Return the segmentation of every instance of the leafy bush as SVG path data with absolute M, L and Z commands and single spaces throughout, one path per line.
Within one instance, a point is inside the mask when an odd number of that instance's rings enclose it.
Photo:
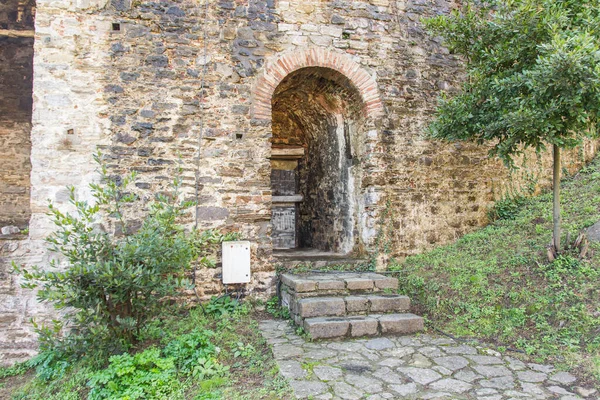
M 176 365 L 179 372 L 188 375 L 211 375 L 207 373 L 202 373 L 202 369 L 213 356 L 220 351 L 215 346 L 210 343 L 210 338 L 215 335 L 212 331 L 204 330 L 195 330 L 193 332 L 179 336 L 178 338 L 172 341 L 165 347 L 164 352 L 166 356 L 171 357 L 176 360 Z
M 143 328 L 141 338 L 143 351 L 136 356 L 133 351 L 111 358 L 109 362 L 100 367 L 88 357 L 76 360 L 69 360 L 68 367 L 61 377 L 58 361 L 44 366 L 45 374 L 52 374 L 52 369 L 56 372 L 50 380 L 34 378 L 12 394 L 14 400 L 44 399 L 53 400 L 108 399 L 163 399 L 168 400 L 199 399 L 274 399 L 289 398 L 291 393 L 286 381 L 278 373 L 278 368 L 266 341 L 261 335 L 255 316 L 249 314 L 246 302 L 232 312 L 222 315 L 209 315 L 200 307 L 181 309 L 176 313 L 166 312 L 153 320 Z M 61 356 L 58 352 L 53 359 L 61 361 Z M 22 366 L 23 372 L 30 370 L 31 366 Z M 6 375 L 15 375 L 17 371 L 6 371 Z M 42 361 L 35 363 L 41 365 Z
M 488 216 L 491 220 L 513 220 L 526 203 L 526 197 L 521 195 L 517 195 L 504 198 L 496 202 L 491 210 L 489 211 Z
M 225 296 L 215 297 L 213 296 L 209 302 L 205 307 L 205 310 L 209 315 L 220 316 L 227 314 L 233 313 L 240 305 L 238 301 L 233 299 L 229 296 Z
M 48 381 L 58 379 L 64 376 L 72 364 L 68 361 L 68 357 L 64 352 L 59 349 L 53 350 L 49 348 L 26 362 L 29 367 L 36 369 L 36 376 L 43 381 Z
M 172 357 L 162 357 L 158 348 L 151 348 L 132 356 L 127 353 L 110 357 L 110 366 L 93 375 L 87 384 L 91 388 L 88 398 L 89 400 L 112 399 L 166 399 L 182 390 L 182 385 L 177 378 L 176 374 L 175 361 Z
M 175 397 L 181 398 L 187 383 L 181 380 L 182 377 L 191 377 L 212 388 L 223 383 L 220 379 L 226 375 L 228 367 L 221 365 L 216 358 L 220 350 L 210 342 L 210 338 L 214 337 L 214 332 L 207 330 L 195 330 L 187 334 L 181 335 L 168 343 L 162 351 L 154 346 L 140 353 L 133 355 L 127 353 L 110 357 L 110 364 L 107 368 L 92 375 L 88 383 L 90 390 L 88 399 L 92 400 L 109 399 L 117 398 L 122 399 L 166 399 Z
M 169 304 L 165 300 L 177 295 L 179 289 L 186 285 L 185 273 L 203 249 L 203 235 L 196 232 L 188 233 L 177 223 L 184 210 L 193 203 L 178 201 L 181 179 L 175 178 L 170 195 L 157 195 L 139 229 L 134 232 L 127 225 L 122 211 L 126 203 L 134 201 L 135 197 L 127 192 L 128 186 L 136 179 L 134 173 L 123 179 L 109 177 L 106 167 L 101 165 L 102 185 L 90 184 L 95 201 L 94 205 L 76 199 L 74 189 L 70 187 L 70 202 L 76 210 L 74 214 L 62 212 L 50 203 L 49 209 L 57 230 L 46 239 L 52 250 L 62 255 L 66 265 L 54 261 L 50 271 L 35 266 L 31 271 L 14 266 L 24 277 L 24 287 L 39 288 L 37 295 L 39 300 L 52 302 L 56 308 L 64 310 L 70 334 L 59 343 L 74 352 L 102 350 L 114 354 L 127 348 L 136 342 L 142 328 Z M 57 337 L 61 327 L 59 322 L 57 328 L 39 327 L 42 349 L 53 348 L 59 344 Z M 98 227 L 97 222 L 103 214 L 115 218 L 121 232 L 113 235 Z

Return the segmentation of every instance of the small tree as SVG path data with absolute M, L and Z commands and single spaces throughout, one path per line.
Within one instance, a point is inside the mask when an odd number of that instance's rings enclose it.
M 450 51 L 465 57 L 468 77 L 459 94 L 450 98 L 442 97 L 439 103 L 436 120 L 428 126 L 430 137 L 453 141 L 457 140 L 494 143 L 489 154 L 500 157 L 508 168 L 515 168 L 513 157 L 520 154 L 527 148 L 533 148 L 538 153 L 545 151 L 548 145 L 553 147 L 553 181 L 554 195 L 553 218 L 553 246 L 556 252 L 560 252 L 560 159 L 561 149 L 573 148 L 582 144 L 583 137 L 595 137 L 600 105 L 600 0 L 484 0 L 476 3 L 470 2 L 462 9 L 447 16 L 440 16 L 424 21 L 430 32 L 441 35 Z
M 61 343 L 68 352 L 82 353 L 98 351 L 114 353 L 125 349 L 136 342 L 141 330 L 148 321 L 164 310 L 170 298 L 177 295 L 186 284 L 185 274 L 202 251 L 204 235 L 186 232 L 178 222 L 184 210 L 194 203 L 178 201 L 181 180 L 176 178 L 173 183 L 173 192 L 168 195 L 157 195 L 155 201 L 149 205 L 149 213 L 137 230 L 128 229 L 123 214 L 124 205 L 135 200 L 135 196 L 127 194 L 128 186 L 135 178 L 135 173 L 123 179 L 109 176 L 105 166 L 101 165 L 102 184 L 91 184 L 95 204 L 77 200 L 74 189 L 70 187 L 70 203 L 75 207 L 76 213 L 64 213 L 50 203 L 50 212 L 57 229 L 46 239 L 52 251 L 62 255 L 63 265 L 53 261 L 51 269 L 34 267 L 31 271 L 15 266 L 16 270 L 24 276 L 24 287 L 38 288 L 38 300 L 51 302 L 55 307 L 67 311 L 64 316 L 69 332 L 63 340 L 58 337 L 59 329 L 38 327 L 43 347 L 56 348 Z M 111 234 L 100 227 L 99 220 L 106 215 L 114 218 L 121 233 Z

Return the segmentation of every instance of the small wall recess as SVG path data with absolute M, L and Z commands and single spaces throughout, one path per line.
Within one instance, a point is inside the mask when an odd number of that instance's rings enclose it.
M 112 23 L 112 31 L 115 32 L 120 32 L 121 30 L 121 24 L 119 23 Z

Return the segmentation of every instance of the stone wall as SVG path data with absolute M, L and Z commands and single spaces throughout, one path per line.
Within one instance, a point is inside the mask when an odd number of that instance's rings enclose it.
M 31 137 L 31 190 L 29 236 L 21 240 L 0 240 L 0 364 L 8 364 L 32 354 L 37 347 L 36 337 L 29 321 L 33 317 L 39 322 L 46 322 L 56 316 L 48 306 L 37 302 L 34 293 L 20 288 L 18 278 L 8 273 L 12 261 L 23 264 L 47 266 L 54 255 L 48 253 L 44 239 L 54 228 L 46 215 L 49 199 L 64 210 L 69 210 L 67 185 L 74 185 L 79 199 L 91 199 L 88 183 L 98 180 L 92 157 L 98 145 L 102 145 L 107 132 L 106 118 L 101 114 L 104 108 L 102 94 L 105 51 L 110 23 L 93 11 L 105 6 L 105 2 L 68 0 L 69 1 L 38 0 L 35 22 L 33 105 Z
M 44 251 L 43 238 L 53 229 L 45 214 L 48 198 L 62 208 L 68 208 L 66 185 L 74 185 L 78 199 L 90 199 L 88 184 L 97 180 L 92 155 L 99 146 L 114 175 L 138 171 L 135 190 L 142 202 L 127 210 L 127 219 L 137 222 L 156 193 L 166 190 L 180 167 L 185 182 L 183 198 L 199 200 L 186 224 L 238 232 L 253 243 L 251 292 L 265 297 L 272 290 L 274 271 L 271 235 L 271 145 L 284 144 L 306 146 L 306 156 L 318 155 L 299 181 L 325 177 L 309 185 L 304 195 L 316 199 L 302 212 L 309 223 L 325 217 L 311 245 L 364 253 L 374 252 L 380 235 L 387 235 L 393 256 L 415 254 L 438 244 L 447 243 L 485 223 L 487 207 L 506 190 L 508 173 L 497 160 L 487 159 L 487 149 L 466 144 L 443 144 L 423 139 L 423 130 L 432 115 L 438 94 L 455 90 L 462 76 L 461 61 L 446 51 L 437 39 L 425 34 L 419 18 L 447 12 L 456 5 L 452 1 L 384 0 L 356 1 L 290 0 L 209 0 L 207 16 L 202 0 L 146 1 L 110 0 L 38 0 L 37 9 L 33 89 L 34 110 L 31 137 L 31 214 L 29 239 L 2 242 L 0 265 L 3 286 L 0 290 L 0 343 L 7 363 L 30 351 L 35 342 L 27 318 L 49 318 L 52 314 L 36 303 L 33 293 L 21 291 L 15 278 L 7 275 L 9 261 L 46 265 L 52 255 Z M 219 268 L 197 271 L 198 294 L 205 297 L 222 291 Z M 352 236 L 348 249 L 324 234 L 332 225 L 334 234 Z M 575 166 L 582 159 L 576 151 L 564 166 Z M 595 152 L 595 143 L 590 143 L 583 154 L 588 157 Z M 549 157 L 544 157 L 540 170 L 549 172 Z M 527 171 L 539 171 L 532 156 Z M 107 229 L 117 229 L 105 220 Z M 520 176 L 517 186 L 526 181 Z M 318 139 L 306 141 L 307 135 Z

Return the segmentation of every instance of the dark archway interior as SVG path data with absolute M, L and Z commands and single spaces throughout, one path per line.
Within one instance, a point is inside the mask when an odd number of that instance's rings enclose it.
M 362 122 L 363 103 L 360 95 L 348 78 L 334 70 L 320 67 L 309 67 L 293 72 L 284 79 L 276 89 L 272 99 L 272 109 L 273 149 L 302 148 L 304 152 L 293 171 L 287 167 L 287 172 L 278 170 L 277 164 L 273 163 L 272 182 L 274 196 L 290 195 L 292 184 L 299 195 L 303 195 L 303 200 L 296 204 L 296 240 L 295 247 L 345 253 L 351 252 L 354 246 L 356 219 L 353 165 L 357 162 L 355 141 Z M 278 185 L 283 180 L 289 184 Z
M 3 0 L 0 5 L 0 93 L 0 161 L 0 220 L 0 227 L 7 225 L 15 225 L 22 230 L 28 225 L 30 214 L 30 176 L 31 166 L 30 162 L 31 144 L 30 140 L 32 115 L 33 66 L 34 44 L 33 32 L 36 0 Z

